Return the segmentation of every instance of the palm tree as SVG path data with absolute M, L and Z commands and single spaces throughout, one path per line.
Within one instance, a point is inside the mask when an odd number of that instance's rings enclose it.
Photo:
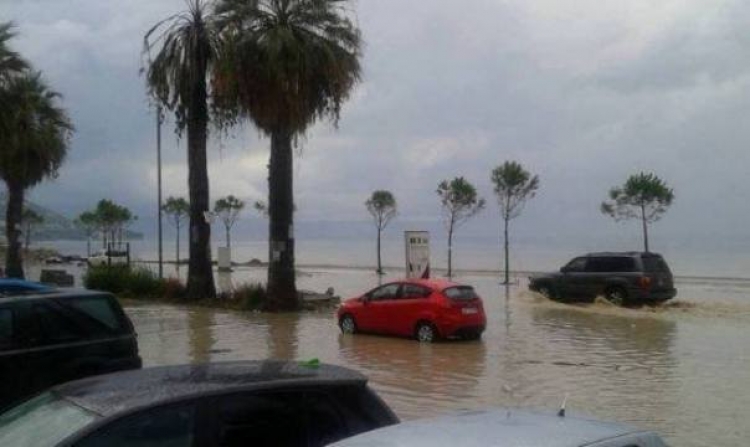
M 269 169 L 269 236 L 268 301 L 265 306 L 269 310 L 294 310 L 300 305 L 295 283 L 293 219 L 293 144 L 317 119 L 331 119 L 337 123 L 342 104 L 360 78 L 360 32 L 347 15 L 346 0 L 218 0 L 216 9 L 226 42 L 226 50 L 218 64 L 214 84 L 217 107 L 232 116 L 249 118 L 271 141 Z
M 25 191 L 47 178 L 54 178 L 66 155 L 69 140 L 73 127 L 65 111 L 56 105 L 59 94 L 49 89 L 42 80 L 40 73 L 26 73 L 10 78 L 0 90 L 0 103 L 8 105 L 2 116 L 3 128 L 4 132 L 0 134 L 0 177 L 6 184 L 8 191 L 8 199 L 6 215 L 6 236 L 8 243 L 8 253 L 6 259 L 6 274 L 10 277 L 24 278 L 24 274 L 22 265 L 20 231 Z
M 5 83 L 14 75 L 16 75 L 28 69 L 28 64 L 19 54 L 8 47 L 7 42 L 16 35 L 12 30 L 13 26 L 12 22 L 0 23 L 0 83 Z
M 146 77 L 150 95 L 161 105 L 174 113 L 178 132 L 187 129 L 188 183 L 190 211 L 189 222 L 189 259 L 187 293 L 190 298 L 214 297 L 216 292 L 213 276 L 210 245 L 210 225 L 206 217 L 209 210 L 209 186 L 206 151 L 209 119 L 208 100 L 209 96 L 208 79 L 217 54 L 218 44 L 212 21 L 206 2 L 202 0 L 188 0 L 188 10 L 159 21 L 144 37 L 144 52 L 150 55 L 150 50 L 156 46 L 160 47 L 154 59 L 149 61 Z

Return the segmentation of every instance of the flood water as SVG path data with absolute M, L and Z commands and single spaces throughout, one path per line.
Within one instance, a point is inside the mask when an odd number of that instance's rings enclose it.
M 424 417 L 459 409 L 499 406 L 517 406 L 556 409 L 566 396 L 569 411 L 630 423 L 662 433 L 672 446 L 745 446 L 750 438 L 750 354 L 750 282 L 741 280 L 678 280 L 679 298 L 661 308 L 648 310 L 620 309 L 601 303 L 584 306 L 555 304 L 525 290 L 524 284 L 510 288 L 509 294 L 492 277 L 466 276 L 458 280 L 474 285 L 485 301 L 489 322 L 481 342 L 445 342 L 426 346 L 411 340 L 365 335 L 340 335 L 331 312 L 273 315 L 126 302 L 126 309 L 139 331 L 142 357 L 146 366 L 205 361 L 273 358 L 306 360 L 312 358 L 357 369 L 370 377 L 371 384 L 403 420 Z M 299 277 L 299 287 L 324 290 L 331 285 L 346 298 L 378 284 L 370 272 L 331 269 L 305 272 Z M 261 275 L 256 271 L 234 273 L 246 279 Z M 232 278 L 221 278 L 225 286 Z

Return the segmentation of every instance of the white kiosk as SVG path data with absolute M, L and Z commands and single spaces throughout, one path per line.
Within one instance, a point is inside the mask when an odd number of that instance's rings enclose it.
M 405 238 L 406 278 L 430 278 L 430 272 L 429 231 L 404 231 Z

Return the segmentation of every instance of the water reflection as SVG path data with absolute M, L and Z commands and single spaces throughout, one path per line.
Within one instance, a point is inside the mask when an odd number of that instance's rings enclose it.
M 187 312 L 188 323 L 189 357 L 193 363 L 205 363 L 211 361 L 211 354 L 215 341 L 213 333 L 213 329 L 214 311 L 209 309 L 192 309 Z
M 398 402 L 399 414 L 403 417 L 415 417 L 438 406 L 444 408 L 470 407 L 482 393 L 478 388 L 480 380 L 485 374 L 486 348 L 484 342 L 455 342 L 431 344 L 421 344 L 412 340 L 364 335 L 342 335 L 337 338 L 341 357 L 350 365 L 367 373 L 389 402 Z M 429 403 L 424 400 L 424 396 L 433 396 Z

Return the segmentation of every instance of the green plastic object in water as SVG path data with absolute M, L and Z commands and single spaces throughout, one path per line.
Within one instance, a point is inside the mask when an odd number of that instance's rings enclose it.
M 310 368 L 317 368 L 320 366 L 320 362 L 318 358 L 312 358 L 312 359 L 305 361 L 300 362 L 301 366 L 307 367 Z

